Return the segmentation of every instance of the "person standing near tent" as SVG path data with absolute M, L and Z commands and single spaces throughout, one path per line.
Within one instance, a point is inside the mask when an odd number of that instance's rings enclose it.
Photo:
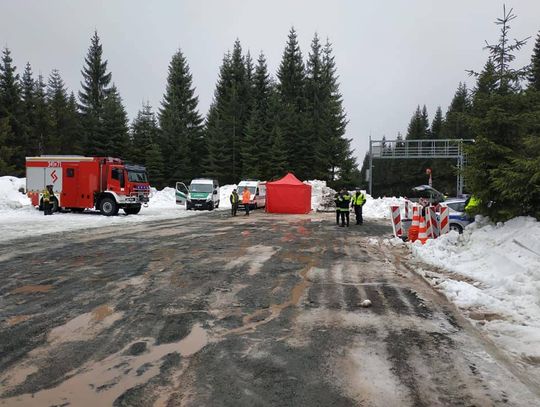
M 338 197 L 338 202 L 340 211 L 341 221 L 341 227 L 345 227 L 345 219 L 346 221 L 346 226 L 349 227 L 350 218 L 349 215 L 351 199 L 351 195 L 343 188 L 342 188 Z
M 242 195 L 242 202 L 244 206 L 245 212 L 245 216 L 249 216 L 249 212 L 250 200 L 251 195 L 247 186 L 245 186 Z
M 357 226 L 363 224 L 363 221 L 362 208 L 366 201 L 366 199 L 365 195 L 361 192 L 359 188 L 357 188 L 352 198 L 352 205 L 355 212 L 356 222 Z
M 232 216 L 236 216 L 239 203 L 239 197 L 236 189 L 233 189 L 233 190 L 230 196 L 231 210 L 231 214 Z

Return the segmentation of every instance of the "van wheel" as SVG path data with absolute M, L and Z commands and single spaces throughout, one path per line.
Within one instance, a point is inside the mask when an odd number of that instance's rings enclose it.
M 138 214 L 139 213 L 141 209 L 141 205 L 134 205 L 127 207 L 123 208 L 123 212 L 124 211 L 126 215 Z
M 453 223 L 452 222 L 449 226 L 449 230 L 452 231 L 452 230 L 456 231 L 460 234 L 464 233 L 463 232 L 463 229 L 461 225 Z
M 119 208 L 117 204 L 114 199 L 110 198 L 106 197 L 108 198 L 104 198 L 100 201 L 100 205 L 99 209 L 102 215 L 109 216 L 114 216 L 118 214 Z
M 214 209 L 214 203 L 212 202 L 210 202 L 208 206 L 208 210 L 211 211 Z

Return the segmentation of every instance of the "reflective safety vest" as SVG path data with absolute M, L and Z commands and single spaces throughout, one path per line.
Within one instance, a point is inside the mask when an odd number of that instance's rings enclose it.
M 355 206 L 361 206 L 366 202 L 366 198 L 364 194 L 360 192 L 359 193 L 355 193 L 352 198 L 352 204 Z
M 343 195 L 340 194 L 337 199 L 338 203 L 338 210 L 341 211 L 345 212 L 349 212 L 349 208 L 351 200 L 351 196 L 347 193 Z
M 48 202 L 50 201 L 51 195 L 48 189 L 46 188 L 42 193 L 42 197 L 44 202 Z
M 480 206 L 481 202 L 481 200 L 475 196 L 471 196 L 467 205 L 465 208 L 466 211 L 475 210 Z
M 239 197 L 237 193 L 232 193 L 230 197 L 230 202 L 233 204 L 238 203 Z

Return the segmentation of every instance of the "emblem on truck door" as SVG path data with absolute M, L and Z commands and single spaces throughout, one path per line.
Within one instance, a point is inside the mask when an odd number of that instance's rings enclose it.
M 53 183 L 56 183 L 57 179 L 58 181 L 58 176 L 56 174 L 56 170 L 55 170 L 51 172 L 50 176 L 53 181 Z

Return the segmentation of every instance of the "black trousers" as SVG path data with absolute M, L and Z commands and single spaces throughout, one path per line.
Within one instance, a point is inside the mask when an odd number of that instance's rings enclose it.
M 250 209 L 250 204 L 244 204 L 245 214 L 245 215 L 249 215 Z
M 336 224 L 339 225 L 340 219 L 340 211 L 338 210 L 336 210 Z
M 345 222 L 346 220 L 346 225 L 348 228 L 350 219 L 349 215 L 349 211 L 348 210 L 346 211 L 342 211 L 340 212 L 341 220 L 341 226 L 345 226 Z
M 356 224 L 362 224 L 363 222 L 362 210 L 362 206 L 360 205 L 355 205 L 354 208 L 356 220 Z
M 52 206 L 49 201 L 43 201 L 43 207 L 44 215 L 52 215 Z
M 236 216 L 238 207 L 238 203 L 233 203 L 231 207 L 231 214 L 232 216 Z

